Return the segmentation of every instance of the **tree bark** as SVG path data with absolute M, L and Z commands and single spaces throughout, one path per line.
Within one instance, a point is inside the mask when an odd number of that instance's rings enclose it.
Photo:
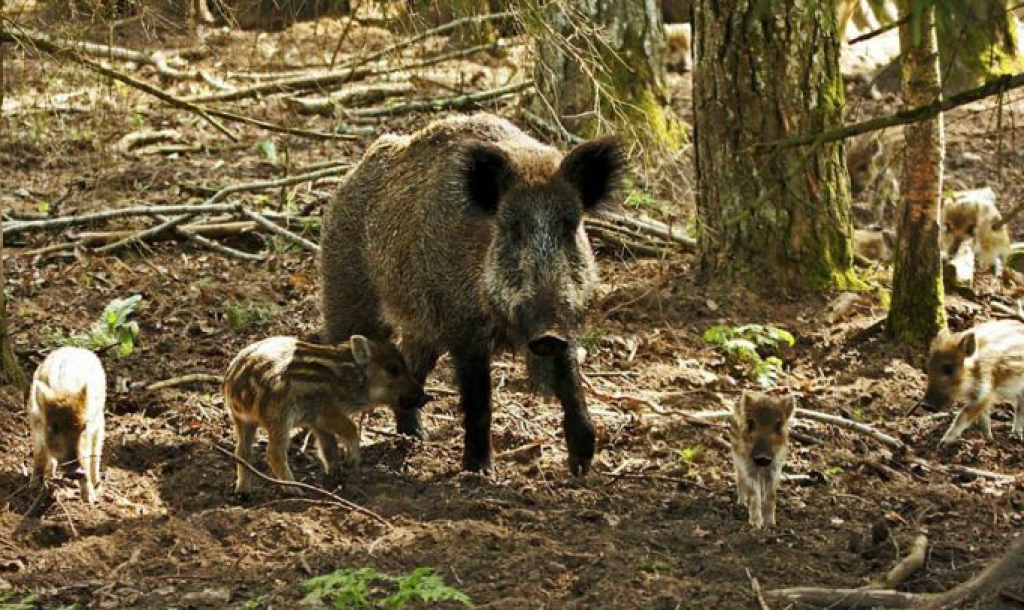
M 706 277 L 747 280 L 759 285 L 767 282 L 803 289 L 848 288 L 862 285 L 854 274 L 848 178 L 842 145 L 834 142 L 789 150 L 768 149 L 756 145 L 802 133 L 816 133 L 842 125 L 845 100 L 838 60 L 839 45 L 831 3 L 803 0 L 788 2 L 762 2 L 755 0 L 695 0 L 694 19 L 697 62 L 694 77 L 694 103 L 698 193 L 697 199 L 701 268 Z
M 888 329 L 891 336 L 903 343 L 925 346 L 945 325 L 944 299 L 939 239 L 939 209 L 943 178 L 944 142 L 943 114 L 939 114 L 932 119 L 908 125 L 904 129 L 905 141 L 901 193 L 903 203 L 899 219 L 891 305 L 888 317 Z M 901 52 L 903 57 L 904 106 L 913 107 L 932 102 L 940 97 L 939 60 L 934 23 L 934 9 L 930 4 L 921 14 L 920 23 L 906 23 L 900 29 Z M 911 0 L 900 0 L 901 16 L 910 14 Z
M 612 124 L 638 138 L 674 147 L 682 143 L 683 133 L 668 109 L 664 80 L 665 36 L 658 3 L 652 0 L 586 0 L 579 2 L 554 2 L 526 16 L 526 26 L 537 38 L 535 74 L 538 96 L 530 107 L 534 114 L 563 126 L 576 135 L 589 139 Z
M 3 257 L 2 215 L 0 217 L 0 385 L 12 385 L 21 390 L 27 389 L 28 381 L 21 367 L 13 350 L 8 332 L 7 323 L 6 296 L 4 290 L 6 286 L 2 262 Z M 5 65 L 6 45 L 0 42 L 0 108 L 2 108 L 5 96 L 6 81 Z M 4 1 L 0 0 L 0 16 L 4 11 Z M 1 124 L 0 126 L 0 133 L 4 132 Z

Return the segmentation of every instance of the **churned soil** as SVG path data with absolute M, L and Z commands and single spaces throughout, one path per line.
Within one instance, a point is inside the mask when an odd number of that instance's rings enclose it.
M 662 259 L 635 259 L 609 248 L 600 250 L 602 283 L 583 330 L 588 399 L 599 433 L 599 453 L 587 480 L 569 478 L 558 405 L 527 392 L 522 359 L 506 354 L 493 366 L 495 471 L 490 478 L 460 473 L 461 423 L 448 361 L 444 358 L 427 384 L 438 397 L 425 414 L 426 443 L 396 437 L 389 413 L 378 411 L 363 421 L 363 465 L 327 478 L 299 433 L 289 454 L 298 477 L 382 515 L 388 526 L 310 492 L 301 496 L 261 481 L 245 503 L 232 496 L 234 465 L 214 447 L 233 449 L 233 436 L 216 382 L 147 390 L 155 382 L 192 373 L 220 374 L 239 348 L 272 334 L 313 336 L 318 328 L 316 257 L 275 242 L 265 263 L 240 262 L 184 243 L 166 241 L 115 256 L 42 250 L 72 232 L 20 236 L 7 242 L 4 262 L 12 338 L 21 361 L 31 372 L 59 337 L 86 329 L 111 299 L 142 294 L 136 350 L 130 356 L 103 355 L 108 374 L 107 430 L 100 504 L 84 506 L 73 487 L 58 480 L 54 499 L 40 517 L 26 517 L 35 496 L 27 487 L 31 448 L 22 397 L 0 394 L 0 588 L 38 596 L 42 607 L 155 608 L 295 608 L 302 597 L 301 581 L 340 568 L 370 567 L 397 576 L 428 566 L 483 608 L 756 608 L 750 582 L 755 577 L 763 589 L 805 585 L 857 587 L 885 574 L 923 530 L 931 541 L 927 563 L 902 586 L 907 591 L 942 591 L 972 576 L 1020 533 L 1024 522 L 1023 482 L 967 475 L 958 466 L 1018 475 L 1024 471 L 1024 445 L 1009 438 L 1011 410 L 998 408 L 991 444 L 972 429 L 954 450 L 936 448 L 949 416 L 911 410 L 924 391 L 923 352 L 891 345 L 876 329 L 884 313 L 877 294 L 837 295 L 760 294 L 701 283 L 693 253 L 679 252 Z M 14 54 L 8 95 L 20 99 L 76 91 L 92 110 L 9 114 L 0 143 L 2 208 L 17 214 L 70 214 L 131 205 L 198 202 L 195 188 L 282 176 L 283 165 L 358 159 L 373 137 L 341 143 L 274 135 L 236 126 L 242 143 L 232 145 L 190 114 L 172 111 L 75 69 Z M 700 425 L 682 413 L 726 410 L 752 382 L 702 338 L 712 324 L 773 324 L 793 332 L 797 343 L 781 353 L 787 367 L 782 383 L 800 393 L 803 406 L 871 424 L 907 444 L 903 453 L 849 430 L 799 419 L 774 530 L 753 531 L 736 505 L 723 421 Z M 1020 108 L 1005 107 L 1000 145 L 992 102 L 983 102 L 948 115 L 949 183 L 964 187 L 993 186 L 1004 212 L 1023 199 Z M 294 67 L 324 48 L 315 41 L 337 24 L 324 19 L 320 31 L 308 24 L 274 35 L 220 34 L 218 53 L 197 65 L 266 70 Z M 1020 290 L 983 278 L 975 296 L 950 298 L 951 325 L 958 328 L 1016 311 Z M 135 155 L 115 146 L 139 124 L 179 130 L 181 141 L 203 145 L 176 155 Z M 291 192 L 249 195 L 242 200 L 274 209 L 290 197 L 316 214 L 337 184 L 327 181 Z M 241 104 L 244 111 L 268 120 L 328 130 L 337 119 L 294 116 L 273 100 Z M 513 69 L 512 60 L 481 55 L 437 68 L 490 78 Z M 851 104 L 862 117 L 891 111 L 893 101 L 869 99 L 851 85 Z M 649 212 L 682 224 L 693 214 L 693 199 L 677 199 Z M 410 131 L 437 115 L 394 117 L 377 130 Z M 675 106 L 687 114 L 689 76 L 671 78 Z M 238 303 L 257 304 L 258 312 L 229 324 L 227 311 Z M 260 236 L 241 235 L 224 242 L 242 250 L 263 247 Z M 171 47 L 176 41 L 136 37 L 119 43 Z M 639 173 L 635 183 L 656 192 L 676 192 Z M 489 107 L 519 121 L 515 103 Z M 275 142 L 278 164 L 269 162 L 262 139 Z M 181 95 L 197 83 L 166 84 Z M 875 269 L 867 274 L 884 284 L 889 272 Z M 267 472 L 262 439 L 257 467 Z

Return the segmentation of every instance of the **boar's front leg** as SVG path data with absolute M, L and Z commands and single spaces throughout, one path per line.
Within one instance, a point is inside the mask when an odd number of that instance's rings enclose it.
M 491 355 L 489 349 L 475 346 L 452 351 L 457 382 L 460 390 L 460 401 L 464 416 L 465 437 L 464 442 L 463 469 L 474 472 L 489 473 L 491 468 L 491 446 L 490 435 L 491 413 L 491 384 L 490 373 Z
M 439 355 L 436 349 L 427 343 L 404 337 L 401 350 L 413 377 L 420 385 L 424 385 L 428 374 L 432 371 L 437 362 Z M 395 411 L 397 429 L 398 433 L 421 439 L 426 438 L 421 421 L 421 414 L 422 404 L 409 405 L 400 403 Z
M 562 353 L 553 356 L 553 390 L 563 409 L 563 424 L 569 457 L 569 469 L 574 476 L 582 476 L 587 474 L 595 453 L 596 439 L 596 432 L 587 407 L 579 367 L 574 357 L 575 350 L 567 349 Z

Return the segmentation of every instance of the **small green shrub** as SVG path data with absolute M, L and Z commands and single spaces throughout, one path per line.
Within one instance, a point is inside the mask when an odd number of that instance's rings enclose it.
M 37 597 L 33 595 L 25 595 L 13 590 L 9 590 L 0 592 L 0 610 L 34 610 L 36 607 Z
M 137 309 L 142 300 L 141 295 L 134 295 L 124 299 L 115 299 L 106 306 L 100 317 L 86 333 L 77 333 L 67 336 L 57 333 L 42 336 L 44 343 L 53 346 L 69 346 L 86 348 L 95 351 L 117 346 L 119 355 L 124 356 L 133 353 L 139 330 L 137 322 L 127 320 Z
M 460 591 L 445 584 L 442 578 L 436 574 L 432 568 L 421 567 L 406 575 L 397 577 L 382 573 L 372 568 L 342 569 L 300 583 L 306 594 L 302 601 L 303 605 L 324 606 L 339 609 L 382 608 L 388 610 L 401 610 L 414 601 L 430 605 L 446 601 L 456 602 L 468 607 L 473 607 L 470 598 Z
M 716 325 L 706 330 L 703 337 L 706 342 L 719 348 L 730 363 L 746 369 L 749 375 L 763 387 L 768 388 L 773 387 L 783 369 L 784 363 L 777 355 L 783 348 L 792 346 L 795 342 L 793 335 L 786 330 L 772 326 L 750 324 L 739 326 Z
M 225 304 L 224 309 L 225 320 L 230 328 L 234 330 L 239 330 L 248 326 L 266 323 L 281 312 L 281 307 L 274 302 L 265 302 L 243 300 L 239 301 L 232 301 Z

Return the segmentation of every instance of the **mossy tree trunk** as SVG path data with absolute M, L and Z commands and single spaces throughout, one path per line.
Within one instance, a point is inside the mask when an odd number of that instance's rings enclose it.
M 0 385 L 13 385 L 19 389 L 26 389 L 28 382 L 13 350 L 8 332 L 7 323 L 6 296 L 4 290 L 6 286 L 2 262 L 4 257 L 3 252 L 2 217 L 0 217 Z M 5 44 L 0 44 L 0 107 L 3 106 L 6 83 L 5 76 L 5 60 L 6 48 Z M 3 14 L 4 2 L 0 0 L 0 14 Z M 0 133 L 3 133 L 3 125 L 0 123 Z
M 664 83 L 665 36 L 659 6 L 656 2 L 632 0 L 584 0 L 580 2 L 541 4 L 536 18 L 544 23 L 526 25 L 537 38 L 535 78 L 538 95 L 530 109 L 543 118 L 561 124 L 576 135 L 589 138 L 613 124 L 621 131 L 631 130 L 633 135 L 671 146 L 678 144 L 682 135 L 678 124 L 666 109 L 667 99 Z
M 889 333 L 901 342 L 924 346 L 945 326 L 939 238 L 939 209 L 943 178 L 944 142 L 942 114 L 933 119 L 908 125 L 904 128 L 905 148 L 901 196 L 903 203 L 899 218 L 891 305 L 888 318 Z M 939 97 L 941 88 L 939 62 L 934 22 L 934 8 L 930 5 L 922 12 L 919 24 L 908 23 L 900 28 L 904 105 L 909 108 L 931 103 Z M 900 0 L 901 15 L 909 15 L 911 0 Z
M 777 150 L 757 147 L 762 143 L 801 134 L 820 132 L 842 124 L 845 100 L 838 60 L 839 45 L 831 3 L 814 0 L 767 2 L 756 0 L 694 0 L 694 24 L 697 60 L 694 75 L 694 101 L 699 242 L 702 272 L 708 277 L 745 280 L 803 289 L 848 288 L 862 285 L 853 272 L 848 177 L 841 143 Z

